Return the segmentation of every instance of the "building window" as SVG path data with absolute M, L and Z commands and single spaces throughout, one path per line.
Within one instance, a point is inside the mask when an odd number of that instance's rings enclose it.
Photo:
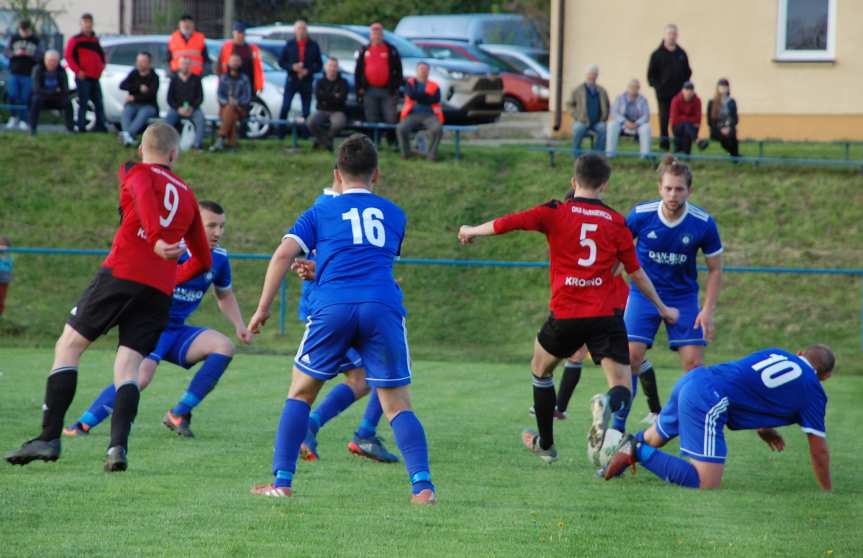
M 836 0 L 778 0 L 777 43 L 777 61 L 833 61 L 835 57 L 836 13 Z

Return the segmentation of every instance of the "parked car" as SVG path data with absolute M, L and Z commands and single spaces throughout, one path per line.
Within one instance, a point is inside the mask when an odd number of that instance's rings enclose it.
M 427 15 L 406 16 L 400 20 L 395 30 L 396 34 L 411 40 L 434 39 L 463 42 L 472 45 L 503 44 L 531 50 L 545 50 L 547 46 L 542 35 L 530 19 L 518 14 L 504 14 L 480 13 L 479 14 Z
M 506 61 L 527 75 L 539 77 L 546 80 L 550 80 L 549 59 L 549 54 L 547 50 L 537 49 L 526 49 L 504 45 L 483 44 L 479 47 L 493 55 Z
M 135 35 L 131 36 L 103 37 L 100 41 L 105 52 L 107 64 L 100 80 L 103 94 L 106 120 L 119 128 L 126 92 L 119 89 L 119 85 L 133 68 L 137 54 L 142 51 L 151 52 L 154 68 L 160 79 L 158 98 L 160 117 L 168 112 L 167 93 L 170 79 L 167 66 L 167 53 L 168 35 Z M 279 68 L 277 59 L 282 45 L 275 41 L 249 40 L 260 46 L 265 78 L 264 89 L 253 97 L 249 113 L 252 118 L 246 126 L 246 136 L 252 138 L 266 137 L 272 130 L 272 125 L 265 120 L 278 117 L 282 104 L 286 72 Z M 218 76 L 210 71 L 202 77 L 204 93 L 203 111 L 206 118 L 218 118 L 219 110 L 217 96 Z M 212 68 L 216 63 L 223 41 L 206 40 Z M 89 130 L 94 124 L 95 116 L 92 107 L 87 112 L 87 126 Z M 67 69 L 70 84 L 74 87 L 74 75 Z M 77 113 L 77 96 L 73 93 L 73 104 Z M 299 97 L 295 97 L 294 102 L 299 113 Z
M 484 51 L 477 46 L 455 41 L 425 40 L 418 40 L 414 43 L 423 48 L 429 56 L 436 59 L 451 60 L 466 60 L 495 66 L 500 70 L 504 89 L 504 112 L 541 111 L 547 111 L 549 104 L 549 84 L 548 80 L 524 74 L 520 69 L 512 66 L 504 60 Z
M 6 95 L 6 90 L 8 78 L 8 74 L 9 62 L 8 58 L 0 51 L 0 103 L 5 103 Z
M 495 68 L 474 62 L 450 60 L 446 61 L 429 58 L 418 46 L 386 30 L 385 39 L 396 47 L 402 59 L 404 78 L 414 77 L 417 63 L 424 60 L 431 65 L 431 78 L 438 83 L 441 89 L 445 115 L 448 122 L 490 122 L 496 120 L 503 109 L 503 83 Z M 324 54 L 338 59 L 343 73 L 353 76 L 355 61 L 359 49 L 369 41 L 368 27 L 347 25 L 309 25 L 310 36 L 318 42 Z M 286 40 L 294 36 L 292 25 L 275 24 L 247 29 L 247 37 Z

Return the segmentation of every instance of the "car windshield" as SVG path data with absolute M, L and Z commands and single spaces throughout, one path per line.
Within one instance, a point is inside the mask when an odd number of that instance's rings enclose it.
M 497 53 L 496 57 L 497 56 L 504 61 L 510 64 L 514 68 L 517 73 L 523 73 L 526 71 L 531 69 L 529 65 L 515 56 L 508 54 L 501 53 Z
M 490 20 L 482 21 L 479 25 L 479 34 L 483 42 L 489 44 L 504 44 L 535 48 L 546 48 L 541 36 L 537 31 L 533 23 L 525 19 L 503 19 L 501 20 Z
M 478 61 L 493 66 L 501 71 L 515 73 L 521 73 L 522 70 L 502 58 L 498 57 L 495 55 L 487 53 L 478 49 L 471 51 Z
M 550 66 L 550 57 L 548 53 L 544 53 L 540 54 L 533 54 L 529 56 L 537 61 L 543 66 L 547 68 Z

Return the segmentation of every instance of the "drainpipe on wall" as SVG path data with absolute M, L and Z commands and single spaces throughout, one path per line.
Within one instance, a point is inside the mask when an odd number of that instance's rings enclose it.
M 563 90 L 563 70 L 565 15 L 565 0 L 558 0 L 558 18 L 557 41 L 556 47 L 557 53 L 557 64 L 555 74 L 556 79 L 555 90 L 556 103 L 554 109 L 554 123 L 553 130 L 556 132 L 560 130 L 562 117 L 562 110 L 563 100 L 562 96 Z

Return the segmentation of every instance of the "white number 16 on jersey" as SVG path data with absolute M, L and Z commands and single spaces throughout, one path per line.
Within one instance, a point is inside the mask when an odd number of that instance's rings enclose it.
M 369 207 L 364 209 L 361 217 L 358 208 L 353 208 L 342 214 L 342 219 L 351 223 L 353 239 L 353 244 L 357 245 L 363 243 L 363 232 L 368 242 L 374 246 L 381 247 L 385 246 L 385 229 L 382 221 L 384 217 L 383 213 L 379 208 Z

